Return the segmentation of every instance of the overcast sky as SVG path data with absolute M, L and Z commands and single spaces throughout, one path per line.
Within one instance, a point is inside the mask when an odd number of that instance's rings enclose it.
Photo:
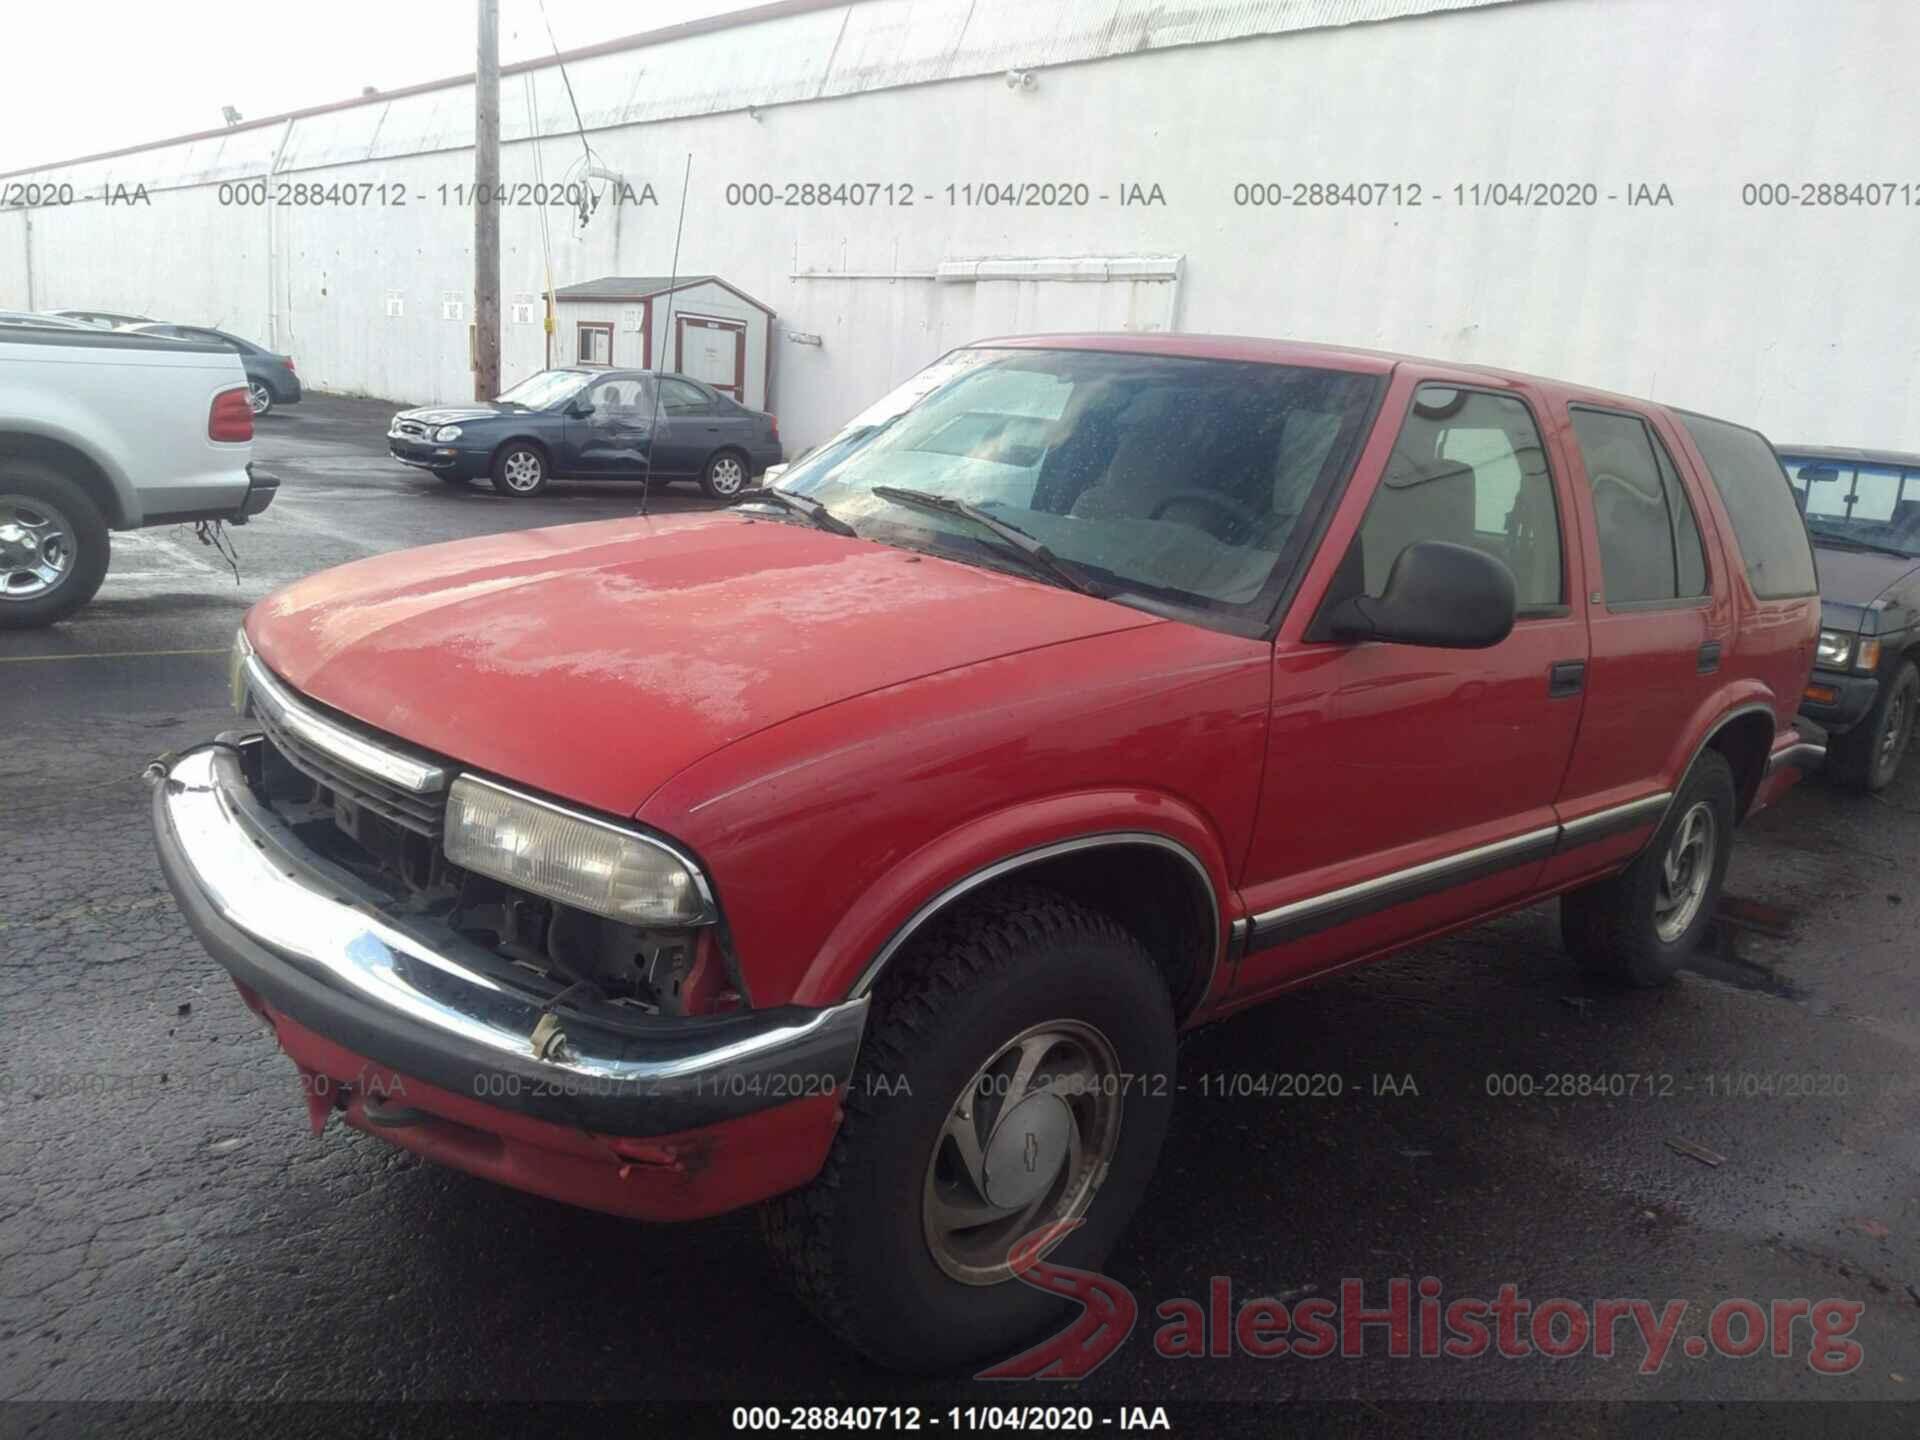
M 83 3 L 1 0 L 5 81 L 0 86 L 0 173 L 219 126 L 225 104 L 251 119 L 356 96 L 365 85 L 389 89 L 473 70 L 478 15 L 475 0 L 253 0 L 87 0 Z M 752 5 L 730 0 L 544 0 L 558 45 L 567 49 Z M 500 0 L 502 63 L 552 53 L 538 0 Z

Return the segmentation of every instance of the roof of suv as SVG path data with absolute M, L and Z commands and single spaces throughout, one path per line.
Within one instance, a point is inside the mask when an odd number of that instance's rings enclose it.
M 1666 405 L 1640 397 L 1625 396 L 1570 380 L 1526 373 L 1477 363 L 1433 358 L 1402 353 L 1308 342 L 1233 335 L 1112 332 L 1085 332 L 1048 335 L 1005 336 L 971 342 L 977 348 L 1025 348 L 1076 349 L 1340 369 L 1362 374 L 1385 375 L 1401 364 L 1479 375 L 1528 384 L 1553 386 L 1645 405 Z

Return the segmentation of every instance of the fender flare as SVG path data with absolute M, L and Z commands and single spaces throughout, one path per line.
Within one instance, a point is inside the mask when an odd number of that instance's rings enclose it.
M 1051 823 L 1037 823 L 1040 812 L 1030 805 L 985 816 L 935 838 L 878 875 L 826 944 L 801 981 L 794 998 L 801 1003 L 836 1003 L 868 994 L 898 954 L 929 921 L 969 893 L 1035 866 L 1071 855 L 1103 849 L 1147 847 L 1174 858 L 1200 883 L 1211 927 L 1200 995 L 1209 994 L 1226 952 L 1234 887 L 1224 845 L 1199 813 L 1182 802 L 1135 792 L 1117 793 L 1055 797 L 1045 803 Z

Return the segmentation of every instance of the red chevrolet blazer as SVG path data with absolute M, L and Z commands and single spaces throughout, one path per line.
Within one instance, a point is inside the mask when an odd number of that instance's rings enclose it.
M 1174 1104 L 1175 1035 L 1338 969 L 1555 895 L 1572 955 L 1597 975 L 1645 987 L 1671 978 L 1710 921 L 1736 826 L 1821 754 L 1792 729 L 1820 621 L 1812 552 L 1786 479 L 1766 439 L 1734 424 L 1550 380 L 1391 355 L 1240 338 L 1090 335 L 988 341 L 949 356 L 897 404 L 722 513 L 590 523 L 414 549 L 321 572 L 260 602 L 235 640 L 232 698 L 251 723 L 157 766 L 153 813 L 164 872 L 189 922 L 299 1068 L 317 1132 L 330 1116 L 433 1160 L 561 1200 L 649 1220 L 682 1220 L 762 1201 L 770 1245 L 828 1325 L 883 1364 L 928 1370 L 1008 1348 L 1061 1303 L 1013 1275 L 1010 1248 L 1044 1230 L 1060 1264 L 1098 1265 L 1148 1184 Z

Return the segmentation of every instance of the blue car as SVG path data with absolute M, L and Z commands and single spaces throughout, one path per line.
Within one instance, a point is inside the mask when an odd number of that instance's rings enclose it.
M 390 452 L 402 462 L 433 472 L 450 485 L 487 478 L 502 495 L 520 499 L 541 493 L 553 479 L 643 480 L 651 469 L 655 481 L 696 479 L 710 498 L 730 499 L 783 456 L 775 416 L 746 407 L 706 385 L 684 376 L 643 370 L 571 369 L 540 371 L 487 404 L 413 409 L 396 414 L 388 432 Z

